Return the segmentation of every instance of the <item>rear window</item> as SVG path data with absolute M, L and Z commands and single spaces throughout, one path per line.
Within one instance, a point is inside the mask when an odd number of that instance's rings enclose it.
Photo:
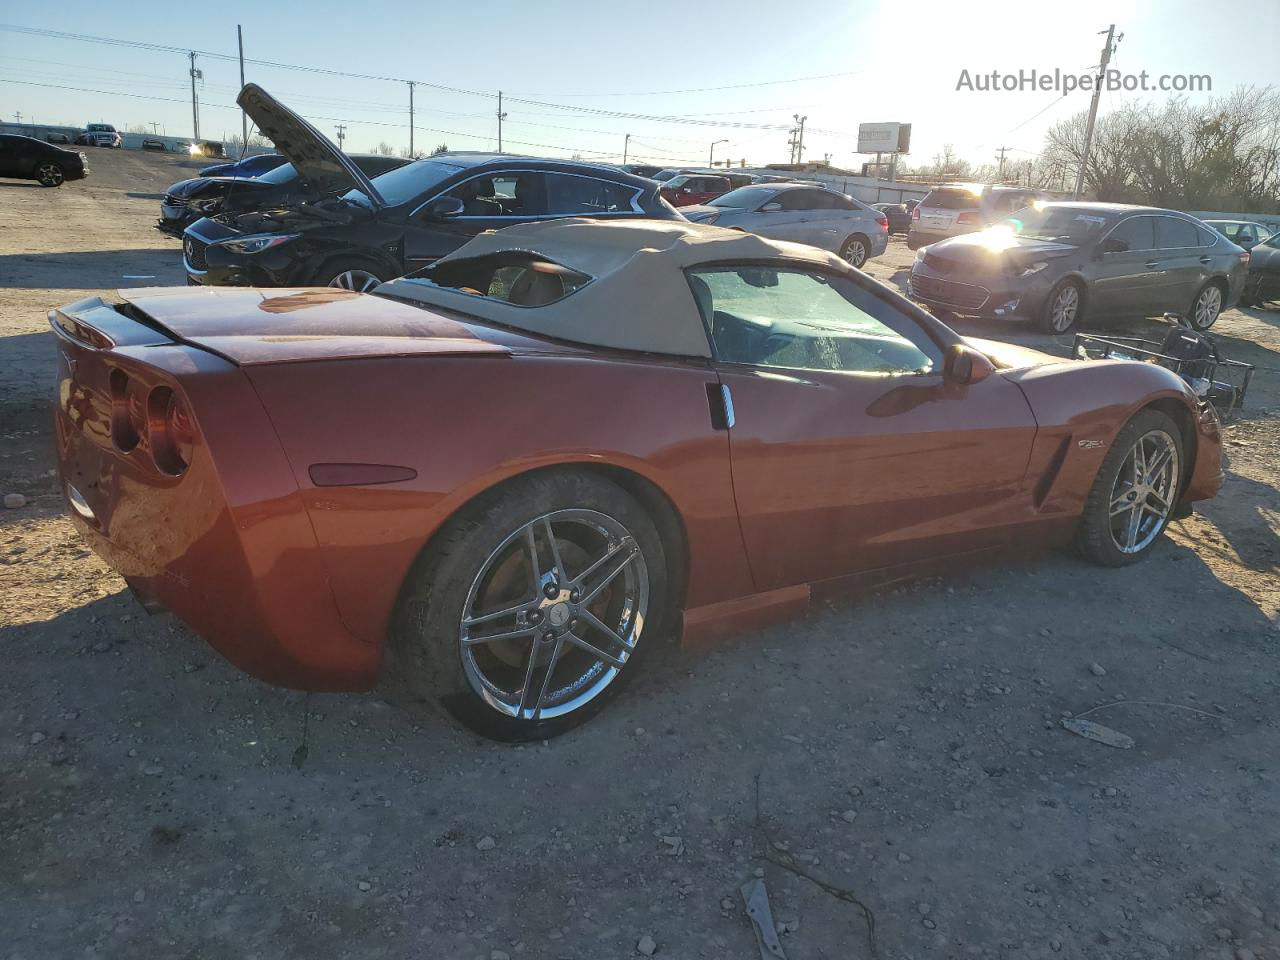
M 939 188 L 931 191 L 920 204 L 921 206 L 939 208 L 950 210 L 960 210 L 976 208 L 980 205 L 980 198 L 978 194 L 959 188 Z
M 1157 217 L 1157 237 L 1158 245 L 1161 249 L 1194 248 L 1200 246 L 1200 236 L 1195 225 L 1189 221 L 1167 216 Z
M 505 251 L 487 255 L 439 262 L 409 275 L 409 280 L 524 307 L 538 307 L 562 300 L 591 281 L 593 277 L 551 261 L 521 251 Z

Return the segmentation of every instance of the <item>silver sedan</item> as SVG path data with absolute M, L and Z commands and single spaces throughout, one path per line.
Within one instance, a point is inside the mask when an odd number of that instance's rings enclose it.
M 859 269 L 866 260 L 884 254 L 888 236 L 888 221 L 884 214 L 853 198 L 812 184 L 788 184 L 754 184 L 731 191 L 703 205 L 680 208 L 688 220 L 738 229 L 773 239 L 804 243 L 834 252 Z

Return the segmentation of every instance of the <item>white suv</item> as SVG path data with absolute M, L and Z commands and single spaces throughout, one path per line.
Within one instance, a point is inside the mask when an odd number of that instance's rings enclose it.
M 983 229 L 1008 217 L 1016 211 L 1037 201 L 1050 199 L 1047 194 L 1033 189 L 973 184 L 952 184 L 934 188 L 914 209 L 908 236 L 908 247 L 913 250 L 945 238 Z

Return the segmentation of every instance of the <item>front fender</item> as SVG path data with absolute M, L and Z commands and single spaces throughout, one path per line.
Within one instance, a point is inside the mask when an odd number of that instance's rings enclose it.
M 1175 412 L 1182 428 L 1189 468 L 1183 499 L 1203 499 L 1217 492 L 1208 475 L 1220 470 L 1221 446 L 1215 427 L 1207 433 L 1202 425 L 1198 398 L 1175 373 L 1157 364 L 1115 360 L 1065 361 L 1000 372 L 1023 390 L 1039 426 L 1027 474 L 1036 507 L 1042 516 L 1070 518 L 1081 514 L 1091 486 L 1118 432 L 1139 411 L 1154 404 Z

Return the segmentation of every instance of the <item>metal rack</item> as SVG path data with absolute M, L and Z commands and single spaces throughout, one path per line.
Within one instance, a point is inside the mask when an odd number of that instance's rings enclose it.
M 1087 334 L 1075 334 L 1072 347 L 1072 356 L 1078 359 L 1113 359 L 1157 363 L 1177 373 L 1202 400 L 1212 403 L 1220 416 L 1224 420 L 1243 404 L 1255 367 L 1250 364 L 1218 357 L 1189 359 L 1174 357 L 1162 352 L 1163 343 L 1139 338 L 1121 337 L 1105 337 Z

